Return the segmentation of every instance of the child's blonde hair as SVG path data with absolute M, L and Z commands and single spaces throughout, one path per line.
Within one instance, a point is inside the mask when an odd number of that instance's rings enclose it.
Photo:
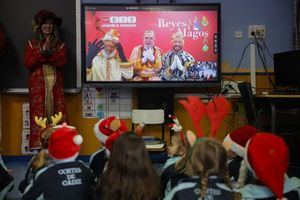
M 33 171 L 37 171 L 41 168 L 45 166 L 45 165 L 49 159 L 49 157 L 47 153 L 46 154 L 46 150 L 48 147 L 48 141 L 51 135 L 54 131 L 54 128 L 50 126 L 43 129 L 41 135 L 42 149 L 37 153 L 33 159 L 32 163 L 32 167 Z
M 208 186 L 208 177 L 211 175 L 215 175 L 225 182 L 226 185 L 232 189 L 229 177 L 226 163 L 227 159 L 226 151 L 224 147 L 217 141 L 213 139 L 206 138 L 202 138 L 197 140 L 191 149 L 191 152 L 189 158 L 189 162 L 193 175 L 197 175 L 201 177 L 200 190 L 200 195 L 202 199 L 204 197 Z

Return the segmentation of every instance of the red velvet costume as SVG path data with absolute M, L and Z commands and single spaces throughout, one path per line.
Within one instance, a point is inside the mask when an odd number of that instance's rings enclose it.
M 6 38 L 2 29 L 0 29 L 0 58 L 3 54 L 4 55 L 6 48 Z
M 42 41 L 40 45 L 37 40 L 28 41 L 25 52 L 25 65 L 29 70 L 29 92 L 30 114 L 30 130 L 29 149 L 41 148 L 40 135 L 40 127 L 35 123 L 34 118 L 35 116 L 42 117 L 48 117 L 48 122 L 50 121 L 49 116 L 62 112 L 63 116 L 61 121 L 64 122 L 66 121 L 66 108 L 64 99 L 63 82 L 63 68 L 65 64 L 67 59 L 66 54 L 66 44 L 60 41 L 56 42 L 53 49 L 51 55 L 44 55 L 41 49 L 43 44 Z M 46 77 L 45 73 L 49 73 L 49 67 L 52 78 L 50 82 L 50 87 L 47 88 L 46 84 L 50 80 Z M 47 112 L 47 104 L 51 107 L 50 109 L 51 113 Z M 48 70 L 44 69 L 48 67 Z

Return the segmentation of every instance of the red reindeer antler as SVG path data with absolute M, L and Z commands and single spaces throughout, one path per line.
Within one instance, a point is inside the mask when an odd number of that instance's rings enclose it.
M 211 137 L 215 137 L 217 132 L 217 130 L 221 125 L 224 119 L 229 112 L 231 107 L 229 103 L 224 96 L 217 96 L 213 98 L 213 101 L 209 102 L 206 106 L 206 112 L 211 124 L 211 130 L 210 135 Z
M 203 137 L 203 132 L 201 127 L 200 126 L 201 119 L 202 119 L 205 113 L 205 106 L 200 98 L 196 96 L 188 96 L 187 98 L 187 102 L 186 100 L 179 100 L 179 103 L 185 107 L 183 108 L 185 108 L 192 119 L 193 124 L 196 130 L 197 136 L 198 137 Z

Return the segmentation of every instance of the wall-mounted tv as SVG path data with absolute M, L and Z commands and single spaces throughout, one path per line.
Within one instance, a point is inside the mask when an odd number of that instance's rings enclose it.
M 83 80 L 85 84 L 104 86 L 163 87 L 165 86 L 170 87 L 190 86 L 194 87 L 207 86 L 214 86 L 220 83 L 220 4 L 187 4 L 163 5 L 159 4 L 155 5 L 136 5 L 130 4 L 126 5 L 108 4 L 82 4 L 82 68 Z

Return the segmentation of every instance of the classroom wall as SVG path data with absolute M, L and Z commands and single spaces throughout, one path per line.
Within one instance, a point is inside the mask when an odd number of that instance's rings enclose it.
M 22 118 L 22 104 L 28 102 L 28 95 L 1 94 L 2 122 L 2 138 L 0 144 L 1 149 L 2 147 L 1 155 L 21 155 L 21 135 L 23 123 Z M 77 127 L 79 133 L 83 135 L 84 141 L 80 153 L 82 155 L 89 155 L 94 152 L 99 148 L 100 144 L 94 135 L 93 131 L 93 127 L 97 120 L 98 119 L 92 119 L 82 118 L 82 108 L 81 104 L 82 100 L 81 93 L 74 95 L 69 94 L 65 95 L 66 98 L 67 110 L 69 118 L 69 124 Z M 237 99 L 229 99 L 232 105 L 232 110 L 225 120 L 218 132 L 219 134 L 218 139 L 223 139 L 224 135 L 234 129 L 236 124 L 235 117 L 236 105 Z M 187 113 L 178 102 L 177 97 L 174 101 L 174 113 L 178 118 L 185 130 L 189 129 L 194 131 L 193 125 Z M 160 126 L 145 127 L 145 135 L 152 135 L 160 137 Z M 268 81 L 265 76 L 258 76 L 257 79 L 258 87 L 264 87 L 268 86 Z M 209 123 L 207 120 L 203 120 L 202 124 L 205 133 L 208 133 L 209 129 Z M 239 76 L 234 78 L 239 81 L 246 80 L 250 80 L 248 75 Z M 131 130 L 131 120 L 125 120 L 127 127 Z M 136 109 L 136 95 L 134 90 L 133 93 L 134 96 L 133 101 L 133 105 Z M 167 144 L 169 141 L 169 133 L 166 126 L 166 133 L 165 133 Z
M 266 30 L 267 34 L 266 41 L 269 47 L 271 53 L 288 50 L 292 48 L 292 10 L 293 0 L 266 0 L 262 1 L 258 0 L 245 1 L 235 0 L 224 0 L 220 1 L 209 1 L 209 3 L 220 2 L 222 6 L 222 34 L 221 38 L 222 52 L 222 69 L 223 73 L 233 71 L 239 60 L 244 47 L 250 40 L 246 37 L 249 24 L 262 24 L 266 25 Z M 22 123 L 22 104 L 28 101 L 27 94 L 2 94 L 1 95 L 2 121 L 2 138 L 0 144 L 2 150 L 1 155 L 20 155 Z M 76 126 L 85 139 L 81 151 L 81 155 L 88 155 L 94 152 L 99 147 L 99 143 L 96 139 L 93 132 L 93 126 L 97 119 L 83 119 L 81 105 L 81 93 L 73 95 L 66 94 L 66 99 L 70 124 Z M 184 110 L 177 102 L 178 99 L 174 99 L 174 113 L 179 119 L 185 129 L 193 129 L 192 123 Z M 231 118 L 234 115 L 230 115 L 226 120 L 227 124 L 222 125 L 220 138 L 228 131 L 234 129 L 234 123 Z M 269 87 L 269 83 L 264 75 L 257 76 L 257 87 Z M 242 68 L 245 72 L 249 67 L 249 52 L 247 52 L 242 63 Z M 249 80 L 249 76 L 244 74 L 236 76 L 227 76 L 227 78 L 232 78 L 236 80 Z M 234 39 L 234 30 L 242 30 L 244 34 L 244 39 Z M 195 1 L 176 0 L 177 3 L 199 3 L 206 2 L 201 0 Z M 151 130 L 149 131 L 158 134 L 159 129 Z M 136 93 L 134 95 L 134 106 L 136 106 Z M 127 120 L 128 127 L 131 127 L 131 121 Z M 272 67 L 270 58 L 267 66 Z M 113 1 L 109 3 L 120 3 L 123 1 Z M 126 1 L 125 3 L 131 3 L 134 1 Z M 234 104 L 236 100 L 232 100 L 234 109 Z M 203 126 L 208 126 L 205 121 Z M 192 91 L 197 93 L 197 89 Z M 257 67 L 260 68 L 259 62 Z
M 1 98 L 2 116 L 2 140 L 0 145 L 3 150 L 1 155 L 20 155 L 21 153 L 20 146 L 21 148 L 21 133 L 23 124 L 22 117 L 22 104 L 28 102 L 28 98 L 27 95 L 20 95 L 2 94 Z M 97 121 L 97 119 L 88 119 L 82 118 L 81 99 L 81 93 L 74 95 L 65 95 L 66 99 L 67 108 L 67 112 L 69 117 L 69 124 L 77 127 L 79 133 L 83 135 L 84 141 L 83 145 L 81 150 L 82 154 L 90 154 L 94 151 L 99 147 L 99 143 L 95 136 L 94 137 L 93 128 L 94 125 Z M 131 127 L 131 122 L 127 123 L 128 127 Z

